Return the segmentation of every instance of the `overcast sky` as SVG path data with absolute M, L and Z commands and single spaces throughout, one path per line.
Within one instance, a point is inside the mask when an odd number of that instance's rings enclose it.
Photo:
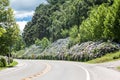
M 34 13 L 35 8 L 40 4 L 42 3 L 46 3 L 46 1 L 44 0 L 10 0 L 10 6 L 13 8 L 16 20 L 20 27 L 20 30 L 23 31 L 25 24 L 29 21 L 30 21 Z

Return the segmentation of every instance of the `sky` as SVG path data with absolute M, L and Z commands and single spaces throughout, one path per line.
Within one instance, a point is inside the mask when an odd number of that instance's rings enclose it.
M 23 30 L 27 22 L 31 20 L 34 13 L 34 9 L 35 10 L 37 6 L 40 6 L 38 5 L 42 3 L 46 3 L 46 1 L 44 0 L 10 0 L 10 5 L 14 11 L 15 18 L 17 22 L 18 26 L 19 25 L 21 32 L 23 32 Z

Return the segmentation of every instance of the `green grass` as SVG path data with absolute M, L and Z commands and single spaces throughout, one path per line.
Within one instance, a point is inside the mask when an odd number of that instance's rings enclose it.
M 120 71 L 120 66 L 118 66 L 117 69 L 118 70 Z
M 5 68 L 10 68 L 15 66 L 19 63 L 15 61 L 14 61 L 9 65 L 8 65 L 5 67 L 0 67 L 0 70 L 7 69 Z
M 6 67 L 13 67 L 17 65 L 19 63 L 15 61 L 14 61 L 9 65 Z
M 111 53 L 107 54 L 100 58 L 98 58 L 88 61 L 88 63 L 101 63 L 111 61 L 120 59 L 120 50 L 119 52 Z
M 6 68 L 7 67 L 0 67 L 0 71 Z

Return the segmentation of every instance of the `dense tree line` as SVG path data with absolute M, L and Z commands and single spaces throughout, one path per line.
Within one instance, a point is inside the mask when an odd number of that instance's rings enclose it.
M 71 38 L 71 42 L 70 46 L 74 44 L 86 41 L 93 40 L 102 40 L 100 39 L 106 40 L 110 39 L 114 40 L 118 40 L 119 38 L 117 34 L 118 34 L 116 30 L 120 30 L 119 28 L 119 13 L 118 15 L 119 9 L 119 0 L 47 0 L 48 3 L 46 4 L 41 4 L 36 8 L 35 13 L 32 19 L 32 21 L 28 22 L 26 26 L 25 27 L 23 34 L 23 38 L 27 46 L 29 46 L 35 43 L 36 40 L 39 39 L 41 40 L 46 37 L 48 40 L 52 42 L 60 38 L 65 38 L 70 36 Z M 116 26 L 114 25 L 118 25 L 118 27 Z M 116 19 L 117 17 L 118 19 Z M 113 9 L 114 8 L 116 9 Z M 112 27 L 113 26 L 115 27 Z

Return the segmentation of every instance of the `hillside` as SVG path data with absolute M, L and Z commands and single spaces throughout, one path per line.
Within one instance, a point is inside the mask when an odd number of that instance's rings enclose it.
M 91 41 L 85 42 L 81 44 L 77 44 L 72 47 L 69 50 L 68 46 L 69 42 L 69 38 L 65 38 L 67 39 L 60 39 L 56 41 L 51 44 L 46 48 L 44 50 L 40 47 L 35 45 L 33 45 L 28 48 L 27 48 L 22 52 L 21 52 L 22 54 L 20 55 L 20 50 L 17 54 L 18 57 L 34 58 L 38 58 L 49 59 L 46 57 L 42 57 L 45 56 L 49 56 L 53 57 L 51 59 L 57 58 L 60 59 L 68 59 L 68 58 L 72 60 L 76 60 L 80 61 L 89 60 L 99 57 L 100 57 L 108 53 L 110 53 L 115 52 L 120 50 L 120 44 L 118 44 L 114 42 L 105 42 L 101 41 L 95 42 Z
M 120 50 L 120 37 L 119 39 L 120 31 L 120 14 L 119 16 L 120 8 L 120 0 L 92 0 L 94 1 L 88 0 L 60 0 L 56 1 L 52 0 L 48 0 L 48 4 L 41 4 L 36 8 L 35 13 L 31 21 L 26 24 L 28 25 L 26 25 L 22 36 L 26 46 L 27 47 L 24 52 L 23 57 L 28 57 L 44 59 L 65 59 L 83 61 L 90 60 L 95 58 L 100 57 L 108 53 L 114 52 Z
M 113 4 L 113 0 L 92 0 L 94 1 L 88 0 L 51 0 L 47 0 L 48 2 L 48 4 L 41 4 L 36 8 L 35 13 L 31 21 L 27 23 L 27 24 L 24 29 L 23 35 L 23 39 L 25 42 L 27 47 L 28 46 L 33 45 L 37 39 L 39 39 L 41 40 L 46 37 L 50 42 L 53 42 L 59 39 L 64 38 L 71 37 L 71 44 L 73 45 L 77 43 L 83 42 L 103 39 L 105 40 L 110 38 L 110 39 L 115 39 L 110 35 L 106 35 L 109 33 L 105 31 L 105 35 L 104 33 L 102 37 L 101 35 L 103 34 L 100 32 L 104 32 L 101 28 L 102 26 L 104 30 L 108 29 L 109 31 L 109 28 L 104 28 L 110 25 L 107 23 L 111 18 L 112 17 L 106 14 L 105 12 L 107 9 L 110 15 L 112 15 L 112 13 L 113 12 L 109 11 L 110 6 L 111 8 L 115 6 L 113 5 L 117 5 L 118 1 Z M 109 16 L 106 21 L 104 22 L 107 24 L 103 25 L 102 23 L 104 23 L 103 19 L 106 19 L 105 15 L 106 16 Z M 114 13 L 115 14 L 117 14 L 115 10 Z M 113 15 L 114 19 L 116 17 Z M 95 22 L 99 22 L 100 23 L 95 23 Z M 115 26 L 110 26 L 113 27 Z M 90 31 L 93 30 L 95 31 Z M 85 32 L 88 31 L 90 32 Z M 91 35 L 86 35 L 89 34 Z M 91 37 L 92 39 L 89 38 Z M 96 24 L 93 24 L 94 23 Z M 96 28 L 97 27 L 99 28 Z M 92 29 L 89 29 L 90 28 Z M 112 31 L 111 32 L 112 34 Z

